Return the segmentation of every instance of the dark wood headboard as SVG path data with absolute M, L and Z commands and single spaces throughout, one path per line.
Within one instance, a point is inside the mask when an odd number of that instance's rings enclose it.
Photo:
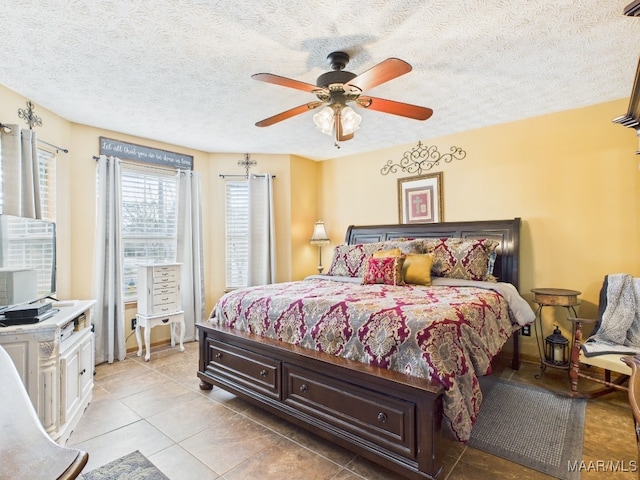
M 511 283 L 518 289 L 519 285 L 519 243 L 521 218 L 514 219 L 502 220 L 432 223 L 416 224 L 401 224 L 358 226 L 349 226 L 346 234 L 345 243 L 350 245 L 362 243 L 367 243 L 404 238 L 464 238 L 469 239 L 486 238 L 498 240 L 497 256 L 494 268 L 494 275 L 501 281 Z

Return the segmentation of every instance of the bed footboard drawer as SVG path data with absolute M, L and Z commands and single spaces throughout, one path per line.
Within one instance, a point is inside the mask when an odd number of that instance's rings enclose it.
M 354 436 L 371 443 L 409 458 L 416 458 L 415 404 L 395 397 L 385 395 L 345 382 L 285 363 L 283 367 L 283 399 L 284 403 Z
M 216 340 L 208 339 L 208 361 L 206 370 L 223 382 L 241 389 L 254 391 L 280 401 L 280 361 L 234 346 Z

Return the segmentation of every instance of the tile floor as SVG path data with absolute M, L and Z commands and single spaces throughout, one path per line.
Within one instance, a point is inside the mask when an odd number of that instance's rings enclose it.
M 399 476 L 278 418 L 274 417 L 220 389 L 201 392 L 197 376 L 198 350 L 196 342 L 185 344 L 186 352 L 159 347 L 153 351 L 149 363 L 131 353 L 124 361 L 97 366 L 93 399 L 66 445 L 85 449 L 90 455 L 86 472 L 138 449 L 172 480 L 271 480 L 290 479 L 363 480 L 401 480 Z M 634 430 L 626 394 L 621 392 L 587 402 L 583 455 L 584 461 L 624 462 L 625 467 L 638 458 Z M 457 443 L 446 459 L 442 479 L 548 479 L 552 477 Z M 505 370 L 501 376 L 564 391 L 568 388 L 567 371 L 548 369 L 540 380 L 535 377 L 540 367 L 536 364 L 524 363 L 519 371 Z M 637 473 L 620 471 L 615 473 L 599 471 L 594 468 L 581 474 L 583 479 L 637 479 Z

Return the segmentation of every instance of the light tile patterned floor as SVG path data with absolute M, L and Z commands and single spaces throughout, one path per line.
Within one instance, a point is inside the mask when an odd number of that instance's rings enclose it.
M 218 388 L 201 392 L 197 376 L 198 354 L 197 343 L 188 343 L 183 354 L 176 348 L 158 348 L 153 351 L 149 363 L 131 353 L 123 362 L 97 365 L 93 400 L 67 443 L 90 452 L 89 462 L 84 471 L 88 471 L 138 449 L 172 480 L 278 480 L 282 479 L 329 480 L 397 480 L 401 477 L 249 404 Z M 583 471 L 582 479 L 637 479 L 637 474 L 626 470 L 637 457 L 633 423 L 625 393 L 621 392 L 588 402 L 583 450 L 584 466 L 593 466 Z M 447 454 L 442 480 L 470 479 L 547 479 L 551 477 L 463 445 L 457 445 Z M 549 369 L 539 380 L 535 376 L 539 371 L 538 364 L 524 363 L 519 371 L 505 370 L 501 376 L 562 391 L 569 389 L 566 371 Z M 598 462 L 616 462 L 618 472 L 605 472 Z M 521 414 L 526 415 L 526 405 Z

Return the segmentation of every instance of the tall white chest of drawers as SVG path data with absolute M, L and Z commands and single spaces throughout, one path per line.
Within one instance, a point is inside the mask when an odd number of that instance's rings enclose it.
M 137 289 L 138 295 L 138 306 L 136 318 L 136 337 L 138 345 L 138 356 L 142 355 L 142 346 L 140 328 L 144 328 L 145 360 L 150 360 L 150 343 L 151 329 L 156 326 L 169 324 L 171 329 L 171 347 L 175 346 L 176 340 L 179 340 L 180 351 L 184 351 L 183 343 L 184 333 L 184 316 L 181 304 L 180 279 L 181 271 L 179 263 L 139 265 Z

